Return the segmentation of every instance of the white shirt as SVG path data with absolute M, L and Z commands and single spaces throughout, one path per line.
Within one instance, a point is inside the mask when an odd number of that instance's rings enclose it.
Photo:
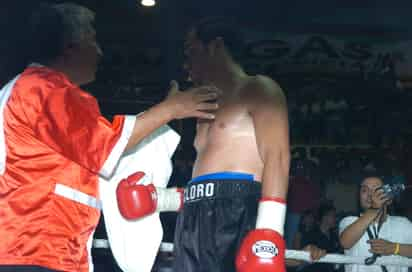
M 386 221 L 382 225 L 379 234 L 379 238 L 393 242 L 404 244 L 412 244 L 412 224 L 406 217 L 388 216 Z M 368 257 L 373 255 L 369 252 L 370 246 L 367 242 L 369 238 L 366 230 L 360 239 L 352 248 L 345 250 L 345 255 L 356 256 L 363 256 Z M 376 265 L 370 266 L 354 264 L 345 265 L 345 272 L 382 272 L 381 267 Z M 359 217 L 349 216 L 342 219 L 339 225 L 339 232 L 340 234 L 350 225 L 356 221 Z M 386 266 L 389 272 L 408 272 L 408 267 L 390 266 Z M 385 258 L 385 256 L 379 258 Z M 397 256 L 399 258 L 403 258 L 398 256 Z

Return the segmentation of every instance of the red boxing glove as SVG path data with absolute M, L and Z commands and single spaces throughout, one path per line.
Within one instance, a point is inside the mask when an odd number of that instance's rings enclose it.
M 183 192 L 181 189 L 173 188 L 169 189 L 157 188 L 152 184 L 145 185 L 140 183 L 145 174 L 144 172 L 138 172 L 133 174 L 127 178 L 120 181 L 116 191 L 117 199 L 119 210 L 123 217 L 129 220 L 138 219 L 156 212 L 169 211 L 176 211 L 180 210 L 183 204 Z
M 250 231 L 243 241 L 238 253 L 236 261 L 237 272 L 252 272 L 256 271 L 263 272 L 285 272 L 285 243 L 283 237 L 276 231 L 268 229 L 257 229 Z
M 249 232 L 244 239 L 236 257 L 236 264 L 237 272 L 253 272 L 257 271 L 262 272 L 286 272 L 285 261 L 285 242 L 282 236 L 285 218 L 286 206 L 284 199 L 274 198 L 265 198 L 260 201 L 256 225 L 256 229 Z

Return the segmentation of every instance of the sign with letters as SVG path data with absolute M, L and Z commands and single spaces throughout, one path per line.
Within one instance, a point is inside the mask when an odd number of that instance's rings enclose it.
M 405 53 L 401 51 L 405 42 L 393 42 L 377 41 L 355 38 L 337 38 L 330 36 L 313 34 L 309 35 L 288 34 L 271 36 L 267 34 L 259 37 L 253 37 L 248 40 L 244 56 L 241 61 L 249 72 L 254 73 L 265 73 L 271 75 L 278 75 L 298 73 L 303 73 L 323 75 L 332 75 L 345 77 L 352 75 L 378 75 L 384 73 L 391 69 L 393 58 Z

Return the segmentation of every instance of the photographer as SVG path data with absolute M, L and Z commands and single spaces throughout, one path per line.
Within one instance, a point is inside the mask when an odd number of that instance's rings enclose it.
M 377 175 L 370 174 L 364 177 L 360 185 L 360 216 L 353 216 L 345 217 L 341 222 L 339 228 L 341 245 L 345 250 L 345 255 L 358 256 L 374 256 L 374 258 L 381 256 L 396 255 L 408 257 L 412 257 L 412 223 L 404 217 L 393 216 L 389 215 L 388 210 L 392 200 L 392 196 L 385 193 L 382 189 L 384 182 L 382 178 Z M 350 272 L 354 271 L 361 272 L 408 272 L 408 267 L 392 266 L 372 266 L 353 264 L 345 265 L 345 271 Z M 373 264 L 373 258 L 370 263 Z

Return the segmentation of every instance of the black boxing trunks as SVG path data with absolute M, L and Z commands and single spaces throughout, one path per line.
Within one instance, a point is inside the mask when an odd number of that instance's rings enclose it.
M 174 246 L 175 244 L 175 256 L 174 271 L 185 272 L 235 272 L 235 256 L 242 240 L 249 230 L 254 229 L 256 221 L 258 203 L 261 195 L 261 183 L 254 181 L 253 175 L 241 173 L 227 172 L 220 172 L 196 177 L 190 181 L 185 189 L 184 200 L 184 206 L 177 219 Z

